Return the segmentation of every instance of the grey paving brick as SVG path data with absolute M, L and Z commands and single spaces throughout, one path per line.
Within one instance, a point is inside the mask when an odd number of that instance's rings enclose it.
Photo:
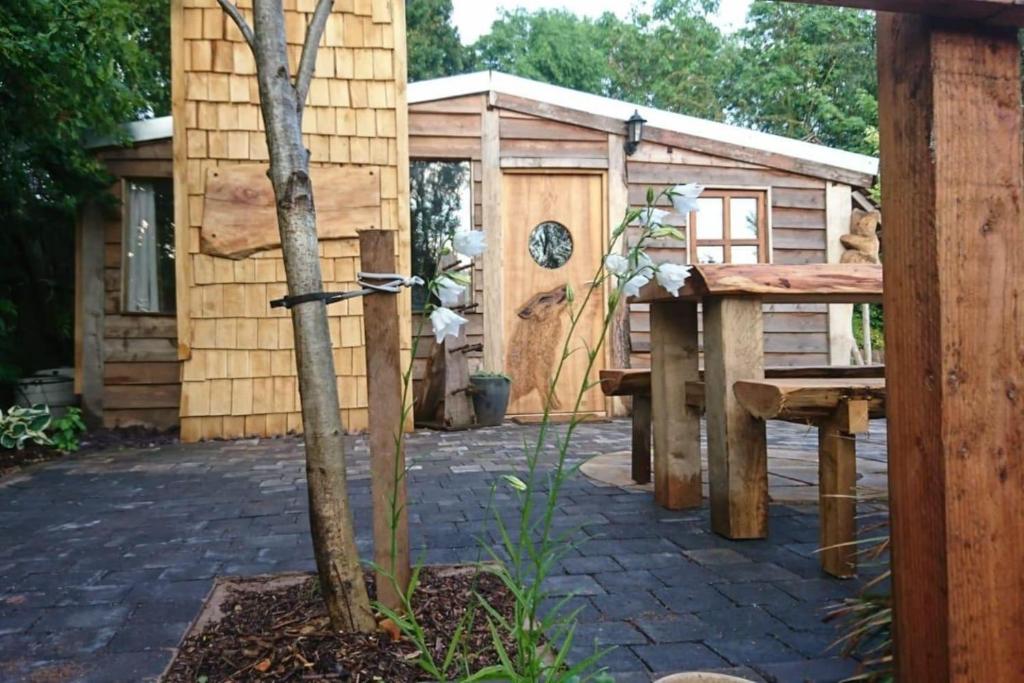
M 634 646 L 633 650 L 647 665 L 653 671 L 676 671 L 676 672 L 705 670 L 711 668 L 728 667 L 730 663 L 701 643 L 675 643 L 669 644 Z
M 31 477 L 4 488 L 0 501 L 0 536 L 15 540 L 0 549 L 0 666 L 6 676 L 50 666 L 49 680 L 152 680 L 169 660 L 172 648 L 196 613 L 214 577 L 312 569 L 301 442 L 294 438 L 165 446 L 86 455 L 36 468 Z M 727 663 L 699 640 L 719 638 L 725 644 L 766 629 L 765 616 L 781 623 L 769 641 L 734 653 L 747 664 L 771 655 L 767 648 L 791 648 L 795 658 L 807 657 L 811 673 L 835 666 L 816 649 L 835 629 L 819 620 L 827 597 L 856 591 L 856 585 L 823 578 L 811 549 L 818 535 L 816 506 L 771 506 L 772 538 L 737 543 L 710 533 L 708 508 L 676 512 L 659 509 L 646 492 L 625 492 L 574 476 L 567 481 L 552 523 L 555 536 L 580 532 L 581 545 L 561 559 L 550 582 L 560 593 L 575 587 L 593 595 L 569 598 L 566 610 L 581 608 L 574 662 L 592 652 L 592 641 L 621 643 L 606 659 L 621 681 L 646 681 L 657 672 L 728 667 Z M 490 496 L 499 472 L 526 475 L 521 441 L 536 434 L 536 427 L 507 426 L 460 433 L 415 432 L 408 440 L 410 534 L 429 563 L 471 562 L 486 558 L 477 541 L 484 536 L 496 544 L 494 514 L 505 520 L 514 539 L 520 529 L 514 495 L 500 487 Z M 372 547 L 368 449 L 363 438 L 349 437 L 350 493 L 360 551 L 365 556 Z M 605 424 L 580 426 L 569 462 L 629 445 L 629 421 L 618 420 Z M 774 446 L 816 449 L 814 433 L 773 425 L 768 432 Z M 779 680 L 799 680 L 793 662 L 759 664 Z M 546 473 L 556 454 L 550 445 L 541 457 L 537 503 L 543 505 Z M 558 601 L 553 596 L 541 604 L 542 616 Z M 452 466 L 474 471 L 453 474 Z
M 700 641 L 712 635 L 712 629 L 695 615 L 689 614 L 682 614 L 664 618 L 639 619 L 634 622 L 639 630 L 645 634 L 652 642 L 656 644 Z
M 590 575 L 559 575 L 549 577 L 544 581 L 543 588 L 546 594 L 555 596 L 566 595 L 602 595 L 606 591 Z
M 789 648 L 779 641 L 766 635 L 754 637 L 738 637 L 728 636 L 721 638 L 711 638 L 704 641 L 707 646 L 734 665 L 745 664 L 755 665 L 759 663 L 788 662 L 803 659 L 799 653 Z
M 770 683 L 837 683 L 854 675 L 858 672 L 857 665 L 854 661 L 834 658 L 771 663 L 756 664 L 755 669 Z

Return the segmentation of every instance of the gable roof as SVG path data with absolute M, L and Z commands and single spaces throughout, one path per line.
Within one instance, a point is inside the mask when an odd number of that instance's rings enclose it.
M 780 156 L 807 163 L 801 167 L 806 174 L 833 177 L 858 186 L 868 186 L 878 173 L 879 163 L 877 158 L 741 127 L 647 107 L 494 71 L 481 71 L 473 73 L 410 83 L 408 87 L 408 103 L 414 104 L 475 94 L 490 93 L 494 104 L 502 107 L 501 96 L 544 103 L 550 113 L 572 118 L 572 111 L 604 119 L 602 128 L 615 127 L 614 132 L 625 132 L 625 122 L 636 110 L 646 119 L 645 138 L 660 142 L 668 140 L 656 133 L 661 132 L 683 136 L 687 139 L 718 143 L 726 150 L 732 149 L 734 153 L 715 152 L 721 156 L 734 157 L 742 150 L 741 160 L 758 162 L 768 166 L 778 166 L 771 158 Z M 586 125 L 581 118 L 574 122 Z M 829 168 L 841 173 L 828 173 Z
M 172 116 L 164 116 L 148 119 L 144 119 L 121 124 L 122 132 L 126 139 L 134 143 L 139 143 L 172 138 L 173 134 Z M 85 144 L 86 149 L 95 149 L 104 147 L 117 146 L 121 144 L 121 140 L 109 136 L 88 139 Z

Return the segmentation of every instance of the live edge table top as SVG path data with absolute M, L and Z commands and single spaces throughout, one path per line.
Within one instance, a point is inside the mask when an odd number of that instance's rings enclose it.
M 653 281 L 643 288 L 638 296 L 631 300 L 637 303 L 649 303 L 669 301 L 700 301 L 709 297 L 756 297 L 767 303 L 881 303 L 883 287 L 882 266 L 871 264 L 809 264 L 803 265 L 743 264 L 694 265 L 691 274 L 677 298 Z

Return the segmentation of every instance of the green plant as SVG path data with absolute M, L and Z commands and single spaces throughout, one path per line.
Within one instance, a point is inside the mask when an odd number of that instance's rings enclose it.
M 53 445 L 45 431 L 50 425 L 51 419 L 49 408 L 44 405 L 35 405 L 31 407 L 14 406 L 9 409 L 6 414 L 0 409 L 0 447 L 7 449 L 22 449 L 28 440 L 41 445 Z
M 868 525 L 865 532 L 870 534 L 875 531 L 884 532 L 853 542 L 862 547 L 857 553 L 858 563 L 863 569 L 880 568 L 878 574 L 864 585 L 856 596 L 845 599 L 828 610 L 827 619 L 841 622 L 842 634 L 833 647 L 839 646 L 842 656 L 856 656 L 862 663 L 863 672 L 845 680 L 851 682 L 890 683 L 894 681 L 892 628 L 893 604 L 891 595 L 887 592 L 878 591 L 878 587 L 892 576 L 885 559 L 890 549 L 891 539 L 886 531 L 889 520 L 885 519 Z
M 50 438 L 53 446 L 63 453 L 78 451 L 79 445 L 78 435 L 86 431 L 86 426 L 82 418 L 81 410 L 76 407 L 70 407 L 65 415 L 53 421 L 51 427 Z
M 559 561 L 578 546 L 573 532 L 555 533 L 555 517 L 561 491 L 579 467 L 567 462 L 574 433 L 583 420 L 582 407 L 586 393 L 598 384 L 591 377 L 619 305 L 653 279 L 675 295 L 688 277 L 690 267 L 672 264 L 655 265 L 642 250 L 650 239 L 683 238 L 678 230 L 661 222 L 668 212 L 655 208 L 659 201 L 669 199 L 680 213 L 688 213 L 702 188 L 693 185 L 648 192 L 644 209 L 630 209 L 612 235 L 608 249 L 587 288 L 578 296 L 567 284 L 566 293 L 570 323 L 561 354 L 547 389 L 538 435 L 534 444 L 525 444 L 527 466 L 524 478 L 506 474 L 501 479 L 518 502 L 518 517 L 513 530 L 496 510 L 494 516 L 500 543 L 496 549 L 484 538 L 480 547 L 492 560 L 479 568 L 497 577 L 514 598 L 514 614 L 508 619 L 478 593 L 474 607 L 466 611 L 441 658 L 435 660 L 434 649 L 416 619 L 413 607 L 420 567 L 414 569 L 408 587 L 395 586 L 403 604 L 399 611 L 377 603 L 376 607 L 418 648 L 417 664 L 436 681 L 449 681 L 461 673 L 460 681 L 502 680 L 517 683 L 563 683 L 602 682 L 614 680 L 598 666 L 601 658 L 610 650 L 596 648 L 592 655 L 571 666 L 567 663 L 576 630 L 578 611 L 565 612 L 571 595 L 558 600 L 550 609 L 543 609 L 552 597 L 545 588 L 545 579 L 552 574 Z M 586 355 L 584 379 L 577 389 L 570 418 L 563 434 L 553 435 L 550 410 L 567 360 L 579 351 Z M 471 672 L 462 639 L 476 618 L 485 618 L 499 663 Z M 589 303 L 606 291 L 607 299 L 598 338 L 594 343 L 577 347 L 574 333 L 587 313 Z M 439 342 L 445 334 L 457 334 L 459 324 L 452 319 L 452 310 L 438 306 L 430 316 Z M 619 243 L 629 226 L 638 223 L 639 235 L 625 256 L 619 254 Z M 541 470 L 541 457 L 553 437 L 557 447 L 557 459 L 551 471 Z M 392 498 L 392 530 L 396 529 L 399 507 Z M 427 285 L 429 291 L 437 290 L 437 280 L 448 276 L 441 269 L 438 276 Z M 411 379 L 411 366 L 404 375 L 407 389 Z M 404 478 L 405 472 L 395 472 L 396 482 Z M 493 502 L 497 483 L 490 488 Z M 392 542 L 392 566 L 395 556 Z

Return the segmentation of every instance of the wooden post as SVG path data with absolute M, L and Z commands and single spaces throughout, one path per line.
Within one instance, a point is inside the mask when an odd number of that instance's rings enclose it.
M 850 544 L 856 539 L 856 501 L 855 497 L 856 477 L 856 443 L 854 434 L 867 431 L 868 417 L 868 401 L 851 401 L 840 404 L 836 414 L 819 425 L 819 489 L 821 562 L 823 570 L 836 577 L 849 577 L 855 575 L 857 547 Z
M 651 476 L 651 419 L 652 403 L 650 395 L 638 394 L 633 396 L 632 437 L 631 460 L 631 478 L 638 484 L 646 484 L 650 482 Z
M 393 609 L 402 607 L 397 591 L 404 591 L 408 584 L 410 572 L 404 449 L 400 447 L 403 428 L 399 298 L 391 294 L 370 294 L 363 299 L 367 377 L 369 442 L 373 512 L 374 560 L 384 571 L 377 571 L 377 600 Z M 362 230 L 359 234 L 361 270 L 365 272 L 396 273 L 396 231 Z M 387 578 L 386 573 L 391 573 L 395 581 Z
M 657 302 L 650 304 L 652 361 L 651 383 L 653 412 L 655 490 L 655 501 L 665 508 L 675 510 L 701 506 L 702 500 L 700 446 L 700 418 L 698 410 L 686 404 L 686 382 L 699 382 L 697 304 L 690 302 Z
M 730 539 L 765 538 L 768 533 L 768 500 L 766 430 L 764 421 L 756 419 L 740 405 L 732 389 L 737 380 L 764 379 L 762 300 L 755 297 L 711 298 L 704 299 L 705 367 L 705 401 L 708 436 L 708 460 L 712 530 Z
M 1016 30 L 899 14 L 878 15 L 879 104 L 886 249 L 884 298 L 885 314 L 889 471 L 893 549 L 896 666 L 900 681 L 1022 681 L 1024 675 L 1024 475 L 1024 222 L 1022 185 L 1020 50 Z M 980 2 L 945 3 L 954 9 L 981 6 Z

